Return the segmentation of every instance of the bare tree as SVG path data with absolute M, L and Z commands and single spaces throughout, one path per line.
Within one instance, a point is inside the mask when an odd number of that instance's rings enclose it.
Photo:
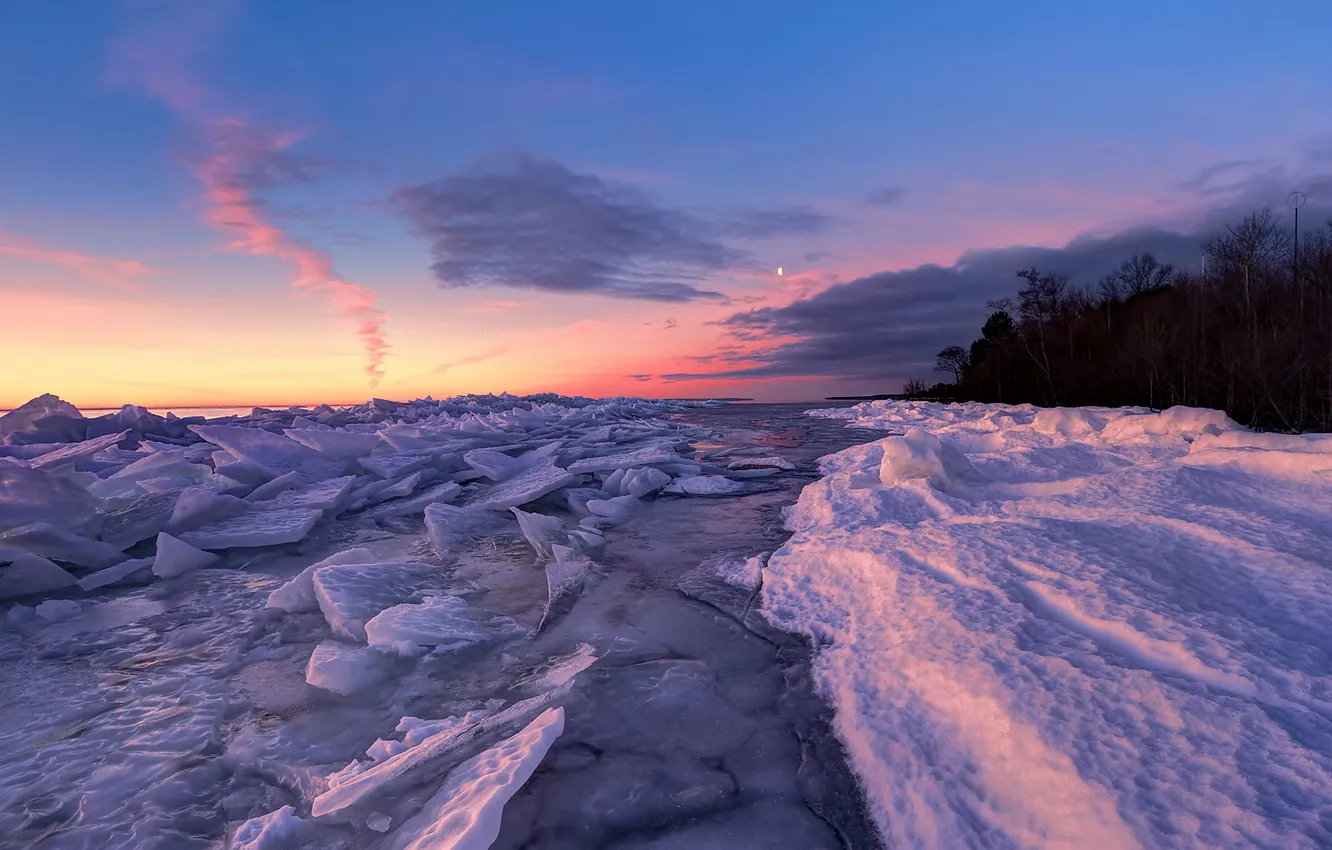
M 960 346 L 954 345 L 941 350 L 937 356 L 935 371 L 951 373 L 954 377 L 954 383 L 961 383 L 963 373 L 970 363 L 970 356 L 968 350 Z
M 902 394 L 911 397 L 915 397 L 923 395 L 927 392 L 928 388 L 924 381 L 916 378 L 910 378 L 905 381 L 902 388 Z

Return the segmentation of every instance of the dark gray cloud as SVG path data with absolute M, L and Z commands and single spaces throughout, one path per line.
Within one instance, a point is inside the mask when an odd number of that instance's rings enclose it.
M 986 302 L 1013 295 L 1019 287 L 1016 271 L 1032 266 L 1069 275 L 1074 281 L 1094 282 L 1132 254 L 1151 251 L 1164 261 L 1198 266 L 1199 237 L 1144 229 L 1104 239 L 1080 238 L 1063 249 L 1017 248 L 969 252 L 951 267 L 928 265 L 896 272 L 883 272 L 843 283 L 783 307 L 767 307 L 734 314 L 723 322 L 733 337 L 750 342 L 779 337 L 797 337 L 795 341 L 768 348 L 759 354 L 762 364 L 717 372 L 662 375 L 665 380 L 683 380 L 701 377 L 756 378 L 816 376 L 878 383 L 892 387 L 911 376 L 929 377 L 937 351 L 948 345 L 970 343 L 987 315 Z M 756 358 L 731 356 L 703 362 Z
M 873 190 L 865 196 L 865 202 L 871 206 L 882 207 L 890 207 L 898 205 L 906 193 L 906 188 L 902 186 L 890 186 Z
M 652 374 L 635 374 L 633 375 L 628 375 L 627 377 L 635 381 L 640 382 L 644 382 L 648 381 L 652 379 Z
M 1279 215 L 1288 216 L 1285 199 L 1295 187 L 1308 193 L 1309 203 L 1301 213 L 1301 229 L 1323 223 L 1332 212 L 1332 174 L 1310 174 L 1297 177 L 1263 163 L 1230 162 L 1205 170 L 1189 183 L 1192 191 L 1213 201 L 1207 213 L 1177 227 L 1136 228 L 1105 237 L 1081 236 L 1060 249 L 1017 247 L 966 252 L 953 266 L 928 265 L 901 271 L 879 273 L 837 285 L 783 307 L 766 307 L 735 313 L 721 323 L 737 341 L 750 343 L 779 338 L 795 339 L 756 352 L 731 350 L 722 355 L 696 358 L 700 372 L 662 375 L 664 380 L 688 380 L 703 377 L 732 379 L 816 376 L 846 382 L 869 391 L 893 391 L 908 377 L 932 378 L 935 353 L 951 344 L 966 345 L 976 337 L 988 311 L 985 302 L 1013 296 L 1021 286 L 1015 272 L 1030 267 L 1068 275 L 1075 284 L 1092 284 L 1132 255 L 1150 252 L 1180 268 L 1196 270 L 1201 266 L 1201 239 L 1251 211 L 1270 204 Z M 1221 177 L 1227 180 L 1224 192 L 1210 192 Z
M 832 220 L 813 210 L 801 207 L 712 217 L 659 205 L 641 189 L 574 172 L 557 162 L 522 155 L 480 162 L 463 171 L 428 184 L 397 190 L 393 202 L 431 242 L 434 275 L 446 287 L 503 285 L 566 293 L 586 293 L 669 302 L 725 298 L 722 294 L 702 287 L 709 275 L 731 269 L 756 267 L 752 253 L 729 243 L 733 239 L 760 239 L 826 229 Z

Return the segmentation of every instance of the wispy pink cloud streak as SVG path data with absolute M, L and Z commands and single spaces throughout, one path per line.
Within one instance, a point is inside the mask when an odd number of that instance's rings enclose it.
M 0 255 L 54 265 L 68 269 L 105 285 L 120 289 L 136 290 L 141 288 L 137 278 L 150 274 L 155 270 L 137 261 L 103 257 L 67 250 L 41 247 L 14 235 L 0 232 Z
M 330 256 L 303 243 L 265 218 L 254 188 L 262 182 L 264 165 L 273 163 L 275 155 L 281 155 L 297 140 L 295 136 L 274 134 L 251 126 L 231 117 L 209 120 L 204 128 L 209 150 L 195 162 L 195 173 L 204 188 L 205 220 L 235 236 L 229 248 L 256 256 L 268 256 L 287 261 L 295 267 L 294 286 L 330 296 L 337 308 L 353 321 L 367 355 L 365 371 L 373 388 L 383 377 L 383 364 L 389 348 L 385 333 L 385 315 L 377 308 L 374 291 L 336 275 Z

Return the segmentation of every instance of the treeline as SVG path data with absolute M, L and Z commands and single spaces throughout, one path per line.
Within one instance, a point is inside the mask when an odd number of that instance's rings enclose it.
M 927 387 L 919 380 L 909 381 L 903 391 L 917 396 L 1049 406 L 1136 405 L 1157 408 L 1184 405 L 1222 409 L 1239 422 L 1258 428 L 1288 431 L 1332 430 L 1332 226 L 1300 233 L 1296 252 L 1294 234 L 1266 208 L 1204 241 L 1202 273 L 1183 273 L 1147 254 L 1134 256 L 1092 287 L 1076 286 L 1065 276 L 1033 268 L 1017 272 L 1023 283 L 1015 299 L 989 303 L 993 311 L 969 349 L 953 345 L 938 354 L 937 369 L 950 373 L 954 382 Z

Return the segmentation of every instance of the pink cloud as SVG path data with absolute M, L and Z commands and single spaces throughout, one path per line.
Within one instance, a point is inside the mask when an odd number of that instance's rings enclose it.
M 0 255 L 59 266 L 70 270 L 82 276 L 114 288 L 128 290 L 138 290 L 142 288 L 138 279 L 156 271 L 137 261 L 103 257 L 67 250 L 41 247 L 11 234 L 0 232 Z
M 203 184 L 204 220 L 232 234 L 228 248 L 253 255 L 277 258 L 294 266 L 293 286 L 328 296 L 340 311 L 351 320 L 366 352 L 365 370 L 372 388 L 383 378 L 383 364 L 389 348 L 384 332 L 385 316 L 377 307 L 375 293 L 361 285 L 344 279 L 335 272 L 330 256 L 301 241 L 267 218 L 256 191 L 283 180 L 304 179 L 311 161 L 289 152 L 300 135 L 255 126 L 218 108 L 216 94 L 198 80 L 189 67 L 233 8 L 229 2 L 202 2 L 179 7 L 171 15 L 140 19 L 112 49 L 111 81 L 137 86 L 173 108 L 202 140 L 204 151 L 192 160 L 196 178 Z
M 375 294 L 364 286 L 338 277 L 327 254 L 308 246 L 264 218 L 253 188 L 259 181 L 261 167 L 275 155 L 285 151 L 298 139 L 294 135 L 272 133 L 230 117 L 210 120 L 204 129 L 210 150 L 195 163 L 196 176 L 204 187 L 205 221 L 233 234 L 232 250 L 284 260 L 295 267 L 294 286 L 328 295 L 342 312 L 352 320 L 367 354 L 366 373 L 373 388 L 383 377 L 382 366 L 389 347 L 384 332 L 385 316 L 376 306 Z

